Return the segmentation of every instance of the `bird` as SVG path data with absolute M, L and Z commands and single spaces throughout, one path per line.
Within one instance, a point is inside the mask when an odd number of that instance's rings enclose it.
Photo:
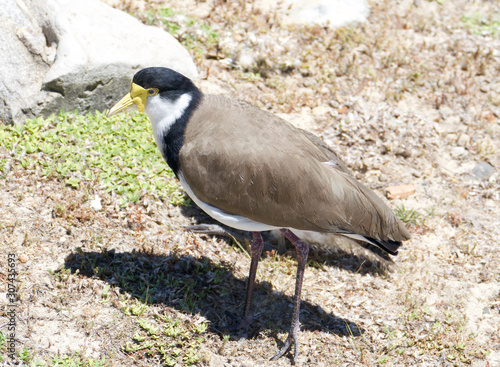
M 298 261 L 290 329 L 283 346 L 270 360 L 276 360 L 294 348 L 292 362 L 298 357 L 300 323 L 299 319 L 301 292 L 309 245 L 293 232 L 309 231 L 342 235 L 373 245 L 392 255 L 396 255 L 402 243 L 411 237 L 409 231 L 388 206 L 373 192 L 353 177 L 349 170 L 335 152 L 316 135 L 296 127 L 276 115 L 241 100 L 221 95 L 204 94 L 189 78 L 171 69 L 162 67 L 151 67 L 140 70 L 133 76 L 129 92 L 107 112 L 107 116 L 111 116 L 136 105 L 139 111 L 148 115 L 158 149 L 189 197 L 211 217 L 227 226 L 252 233 L 250 265 L 243 316 L 236 328 L 245 332 L 253 319 L 252 297 L 257 267 L 263 248 L 262 231 L 279 230 L 295 247 Z

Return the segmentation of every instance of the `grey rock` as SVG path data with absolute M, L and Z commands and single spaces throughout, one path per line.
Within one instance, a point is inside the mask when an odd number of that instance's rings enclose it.
M 14 1 L 6 1 L 0 7 L 0 31 L 2 35 L 0 41 L 0 119 L 9 121 L 23 115 L 22 110 L 28 100 L 36 100 L 43 78 L 49 67 L 47 56 L 51 54 L 47 48 L 40 26 L 28 16 L 29 10 L 23 2 L 18 4 Z
M 486 162 L 481 162 L 477 164 L 476 165 L 472 170 L 474 177 L 480 180 L 486 180 L 490 178 L 493 174 L 495 170 L 495 168 L 488 163 Z
M 196 68 L 188 52 L 168 33 L 158 28 L 144 25 L 131 16 L 96 0 L 9 0 L 0 7 L 0 62 L 0 121 L 21 123 L 27 118 L 49 115 L 64 110 L 94 111 L 107 109 L 128 90 L 131 78 L 137 70 L 150 66 L 162 66 L 169 67 L 191 78 L 197 78 Z

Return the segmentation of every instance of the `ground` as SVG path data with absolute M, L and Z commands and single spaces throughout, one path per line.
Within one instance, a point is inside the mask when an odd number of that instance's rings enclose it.
M 413 183 L 417 193 L 407 198 L 386 201 L 408 225 L 413 236 L 391 261 L 378 258 L 355 243 L 329 238 L 313 248 L 304 278 L 298 364 L 316 366 L 500 366 L 500 160 L 500 4 L 495 1 L 397 1 L 373 2 L 367 23 L 333 30 L 327 27 L 280 25 L 280 11 L 263 12 L 259 2 L 190 1 L 159 2 L 109 1 L 115 7 L 129 12 L 144 22 L 166 28 L 190 50 L 199 68 L 201 90 L 245 99 L 319 135 L 339 153 L 358 179 L 383 197 L 388 186 Z M 224 329 L 242 310 L 249 259 L 245 252 L 249 234 L 218 235 L 194 234 L 184 227 L 196 223 L 214 223 L 187 200 L 144 195 L 127 204 L 119 194 L 92 177 L 75 181 L 65 178 L 66 171 L 45 175 L 32 160 L 37 149 L 20 149 L 4 140 L 0 148 L 0 240 L 5 249 L 0 259 L 0 355 L 4 364 L 108 366 L 202 365 L 229 366 L 291 365 L 290 354 L 275 362 L 267 362 L 284 342 L 289 324 L 296 263 L 292 247 L 281 256 L 275 235 L 267 235 L 264 255 L 258 268 L 254 319 L 249 338 L 240 340 Z M 14 254 L 17 274 L 16 309 L 16 360 L 9 360 L 7 350 L 9 254 Z M 166 181 L 176 182 L 165 170 Z M 95 200 L 97 195 L 102 201 L 100 209 Z M 151 152 L 149 160 L 160 159 Z M 50 122 L 43 129 L 54 129 Z

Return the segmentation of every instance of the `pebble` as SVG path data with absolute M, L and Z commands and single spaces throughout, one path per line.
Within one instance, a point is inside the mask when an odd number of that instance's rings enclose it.
M 22 263 L 26 263 L 28 260 L 28 256 L 25 254 L 21 254 L 20 256 L 19 254 L 18 260 Z
M 394 199 L 400 198 L 404 198 L 408 197 L 412 195 L 416 192 L 416 187 L 412 184 L 408 184 L 410 185 L 389 186 L 391 187 L 386 188 L 386 197 L 391 200 Z
M 240 66 L 245 70 L 251 68 L 255 61 L 254 55 L 249 52 L 244 51 L 240 56 L 238 61 Z
M 486 162 L 481 162 L 477 164 L 476 165 L 472 170 L 473 175 L 477 178 L 481 180 L 486 180 L 490 178 L 493 174 L 495 170 L 493 166 Z
M 458 159 L 464 159 L 468 158 L 468 153 L 464 147 L 453 147 L 450 153 L 453 158 Z
M 322 117 L 330 114 L 330 108 L 326 106 L 322 105 L 315 107 L 312 110 L 312 114 L 315 116 Z
M 101 198 L 97 195 L 96 194 L 94 200 L 91 201 L 91 206 L 97 211 L 101 210 L 102 209 Z

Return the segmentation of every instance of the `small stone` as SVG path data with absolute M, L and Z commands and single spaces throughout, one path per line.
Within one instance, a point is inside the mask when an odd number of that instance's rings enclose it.
M 344 114 L 348 112 L 348 107 L 344 106 L 343 106 L 339 108 L 338 108 L 337 112 L 340 114 Z
M 489 307 L 484 307 L 483 310 L 483 314 L 490 314 L 490 310 Z
M 25 254 L 21 254 L 20 256 L 19 254 L 18 260 L 22 263 L 26 263 L 28 260 L 28 256 Z
M 464 159 L 468 158 L 468 153 L 464 147 L 453 147 L 450 153 L 453 158 L 458 159 Z
M 495 170 L 495 168 L 488 163 L 486 162 L 479 162 L 472 170 L 473 175 L 478 179 L 482 180 L 486 180 L 490 178 L 493 174 Z
M 491 123 L 492 123 L 496 122 L 496 118 L 494 114 L 490 112 L 490 113 L 485 114 L 484 116 L 485 120 L 486 120 Z
M 320 88 L 319 92 L 324 95 L 326 95 L 330 93 L 330 89 L 325 86 L 324 86 Z
M 255 62 L 255 59 L 252 53 L 245 51 L 243 51 L 239 57 L 239 58 L 238 62 L 242 69 L 247 70 L 251 68 Z
M 322 105 L 321 105 L 312 109 L 312 111 L 313 115 L 318 116 L 324 116 L 330 113 L 330 108 L 326 106 Z
M 97 211 L 101 210 L 102 208 L 101 202 L 101 198 L 97 195 L 96 194 L 94 200 L 91 201 L 91 206 Z
M 412 195 L 416 192 L 416 187 L 412 184 L 408 184 L 410 185 L 406 185 L 392 186 L 387 188 L 386 191 L 386 197 L 391 200 L 399 198 L 404 198 L 408 197 Z

